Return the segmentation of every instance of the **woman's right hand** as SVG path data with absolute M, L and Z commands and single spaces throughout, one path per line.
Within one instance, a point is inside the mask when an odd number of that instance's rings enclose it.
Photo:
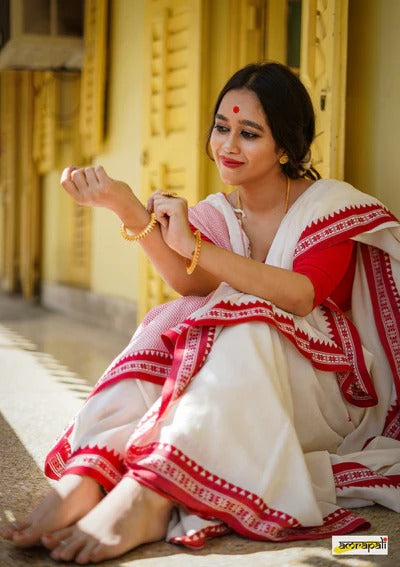
M 109 176 L 101 165 L 81 168 L 70 166 L 63 170 L 60 182 L 62 186 L 68 193 L 78 204 L 86 206 L 98 206 L 107 208 L 113 210 L 118 213 L 124 201 L 131 200 L 133 196 L 131 188 L 124 182 L 113 179 Z
M 167 196 L 162 190 L 158 190 L 149 197 L 147 205 L 147 210 L 155 213 L 157 219 L 160 224 L 162 236 L 166 244 L 173 250 L 183 257 L 189 258 L 194 248 L 194 237 L 189 225 L 188 214 L 188 204 L 186 199 L 176 196 Z

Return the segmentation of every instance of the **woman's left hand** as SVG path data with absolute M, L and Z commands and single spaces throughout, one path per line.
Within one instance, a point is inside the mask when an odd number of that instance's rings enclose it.
M 150 198 L 147 204 L 147 208 L 150 212 L 154 212 L 160 224 L 162 233 L 164 240 L 169 247 L 182 256 L 189 258 L 191 257 L 195 243 L 195 238 L 190 228 L 188 217 L 188 205 L 186 199 L 178 197 L 171 197 L 164 195 L 162 191 L 158 189 Z

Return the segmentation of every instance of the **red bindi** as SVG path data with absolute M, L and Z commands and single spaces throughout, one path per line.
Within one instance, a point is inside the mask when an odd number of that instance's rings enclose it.
M 238 106 L 234 106 L 233 108 L 233 112 L 236 113 L 238 113 L 240 109 L 239 108 Z

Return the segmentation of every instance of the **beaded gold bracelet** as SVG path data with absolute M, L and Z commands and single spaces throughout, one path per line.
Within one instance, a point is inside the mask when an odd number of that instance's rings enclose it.
M 137 241 L 142 239 L 146 237 L 154 228 L 158 222 L 155 213 L 151 213 L 151 217 L 149 222 L 142 231 L 136 234 L 132 234 L 128 233 L 124 224 L 125 223 L 121 223 L 120 231 L 123 239 L 130 241 Z
M 202 240 L 201 238 L 201 234 L 200 230 L 196 230 L 194 234 L 196 240 L 195 244 L 195 248 L 192 254 L 192 258 L 191 261 L 187 260 L 186 267 L 187 274 L 190 275 L 193 273 L 198 263 L 201 247 Z

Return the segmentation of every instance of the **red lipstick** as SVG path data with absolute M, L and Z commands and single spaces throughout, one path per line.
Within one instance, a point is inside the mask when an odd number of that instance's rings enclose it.
M 227 158 L 223 156 L 220 157 L 222 163 L 225 167 L 232 168 L 236 168 L 242 165 L 243 165 L 244 162 L 242 162 L 235 160 L 231 158 Z

